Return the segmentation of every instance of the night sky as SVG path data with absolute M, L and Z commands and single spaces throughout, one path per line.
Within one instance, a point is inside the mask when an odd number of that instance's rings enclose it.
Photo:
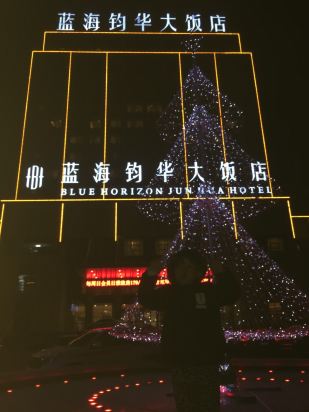
M 281 8 L 269 7 L 269 1 L 191 1 L 179 7 L 179 2 L 166 1 L 161 3 L 157 1 L 64 1 L 41 2 L 30 0 L 26 2 L 8 1 L 1 8 L 1 48 L 2 54 L 0 84 L 1 117 L 0 164 L 0 194 L 2 199 L 13 196 L 14 191 L 26 93 L 26 86 L 31 50 L 41 48 L 43 30 L 55 30 L 57 23 L 57 12 L 68 11 L 79 13 L 92 11 L 107 15 L 113 11 L 136 15 L 140 10 L 157 14 L 169 12 L 176 15 L 179 20 L 187 13 L 199 12 L 205 16 L 208 28 L 210 14 L 226 15 L 228 32 L 240 32 L 244 51 L 252 51 L 254 56 L 266 137 L 272 175 L 281 186 L 283 194 L 292 196 L 292 205 L 294 214 L 309 214 L 309 188 L 307 176 L 307 104 L 306 35 L 303 10 L 280 4 Z M 153 29 L 159 31 L 159 27 Z

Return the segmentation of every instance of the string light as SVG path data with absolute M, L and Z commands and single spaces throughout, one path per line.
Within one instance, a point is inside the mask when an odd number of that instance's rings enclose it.
M 217 169 L 223 159 L 223 153 L 220 124 L 218 116 L 218 90 L 204 75 L 199 67 L 194 63 L 184 83 L 184 99 L 186 118 L 186 133 L 188 164 L 196 162 L 203 167 L 203 179 L 196 179 L 189 184 L 203 197 L 185 205 L 183 216 L 183 235 L 179 231 L 163 261 L 164 266 L 170 255 L 184 248 L 199 249 L 205 257 L 215 258 L 229 265 L 239 280 L 242 292 L 240 301 L 233 307 L 233 317 L 230 312 L 222 313 L 223 325 L 227 341 L 242 340 L 262 341 L 294 339 L 309 335 L 309 329 L 306 324 L 308 311 L 308 298 L 296 285 L 293 279 L 287 276 L 275 261 L 274 262 L 254 239 L 243 225 L 244 220 L 255 215 L 268 207 L 271 202 L 238 202 L 236 207 L 238 239 L 235 239 L 233 214 L 229 203 L 218 199 L 219 195 L 215 188 L 223 184 Z M 185 187 L 185 174 L 183 168 L 183 148 L 180 94 L 176 94 L 160 120 L 159 127 L 162 139 L 171 144 L 169 152 L 165 157 L 167 161 L 182 167 L 175 167 L 175 173 L 169 182 L 170 186 Z M 220 93 L 225 135 L 225 142 L 228 161 L 234 161 L 237 166 L 237 185 L 245 187 L 252 185 L 252 177 L 249 163 L 255 161 L 237 143 L 233 134 L 240 126 L 242 112 L 224 94 Z M 118 324 L 110 332 L 116 337 L 135 341 L 160 342 L 161 325 L 154 326 L 138 304 L 132 304 L 128 309 Z M 149 219 L 172 223 L 179 219 L 178 202 L 144 202 L 139 203 L 139 208 Z M 158 183 L 157 176 L 151 180 L 150 185 L 156 187 Z M 278 307 L 277 311 L 270 310 L 274 304 Z
M 216 86 L 206 78 L 199 67 L 194 64 L 183 85 L 186 120 L 185 124 L 186 136 L 186 149 L 188 161 L 188 165 L 184 165 L 184 148 L 181 112 L 181 97 L 177 93 L 158 123 L 161 138 L 172 146 L 164 158 L 175 166 L 174 175 L 170 177 L 168 183 L 170 187 L 181 188 L 186 186 L 184 167 L 192 167 L 195 162 L 204 169 L 199 171 L 205 181 L 209 183 L 205 189 L 204 196 L 215 193 L 219 196 L 228 194 L 228 184 L 222 180 L 222 176 L 220 172 L 220 166 L 227 152 L 227 162 L 234 162 L 237 175 L 237 185 L 234 190 L 242 190 L 242 195 L 252 195 L 256 189 L 253 184 L 250 163 L 255 163 L 259 160 L 249 156 L 237 142 L 235 136 L 235 131 L 241 127 L 240 122 L 242 117 L 242 113 L 235 104 L 231 102 L 226 95 L 220 93 L 220 98 L 224 128 L 225 149 L 222 145 L 222 138 L 221 127 L 218 109 L 218 92 Z M 159 221 L 164 221 L 169 223 L 176 222 L 178 218 L 177 202 L 140 202 L 139 208 L 147 217 Z M 247 217 L 256 215 L 269 206 L 258 202 L 244 202 L 237 210 L 239 216 Z M 193 195 L 201 190 L 198 184 L 202 181 L 197 178 L 189 183 Z M 149 183 L 149 187 L 157 187 L 162 184 L 156 175 Z M 263 191 L 267 192 L 267 186 L 263 186 Z
M 164 379 L 160 379 L 156 380 L 148 380 L 140 382 L 137 382 L 131 385 L 130 384 L 126 384 L 121 387 L 120 386 L 114 387 L 120 389 L 118 390 L 131 388 L 137 388 L 141 390 L 145 386 L 147 386 L 151 384 L 156 384 L 156 383 L 160 385 L 169 383 Z M 99 391 L 99 393 L 94 393 L 88 400 L 89 406 L 95 408 L 100 409 L 104 406 L 100 403 L 98 403 L 103 395 L 103 393 L 105 398 L 106 392 L 112 391 L 110 389 L 106 389 L 104 390 Z M 234 396 L 233 389 L 232 390 L 233 385 L 220 385 L 220 393 L 226 396 L 231 397 L 229 396 Z M 103 411 L 108 412 L 112 411 L 112 409 L 108 407 Z
M 240 223 L 238 229 L 240 235 L 237 242 L 234 237 L 232 212 L 227 204 L 215 198 L 204 201 L 196 201 L 189 207 L 184 220 L 185 235 L 183 240 L 179 232 L 171 246 L 166 257 L 183 248 L 196 248 L 202 251 L 205 256 L 214 257 L 228 264 L 239 278 L 242 292 L 241 300 L 234 306 L 234 315 L 231 320 L 229 314 L 222 313 L 222 317 L 226 340 L 230 341 L 241 340 L 262 341 L 295 339 L 309 335 L 309 329 L 306 323 L 308 304 L 307 296 L 297 288 L 293 279 L 288 278 L 277 264 L 265 252 L 250 235 Z M 152 326 L 148 314 L 136 303 L 128 307 L 119 323 L 110 331 L 114 336 L 128 340 L 150 342 L 160 342 L 161 327 Z M 269 303 L 280 302 L 280 311 L 274 314 L 270 311 Z

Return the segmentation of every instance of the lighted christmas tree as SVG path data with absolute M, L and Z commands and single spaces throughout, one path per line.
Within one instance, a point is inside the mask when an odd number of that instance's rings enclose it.
M 293 279 L 289 278 L 280 268 L 276 262 L 272 260 L 251 236 L 242 225 L 238 225 L 239 239 L 235 239 L 233 223 L 233 216 L 228 202 L 223 202 L 214 197 L 206 200 L 196 200 L 191 206 L 185 215 L 184 226 L 185 235 L 183 240 L 179 233 L 170 247 L 169 255 L 183 248 L 195 248 L 201 251 L 205 256 L 214 257 L 228 264 L 238 276 L 241 284 L 242 296 L 235 308 L 233 319 L 224 318 L 224 325 L 228 336 L 237 335 L 232 333 L 233 330 L 245 330 L 256 331 L 262 336 L 274 337 L 278 334 L 283 335 L 285 329 L 289 333 L 301 335 L 306 332 L 305 324 L 308 313 L 308 297 L 298 289 Z M 269 304 L 280 303 L 280 311 L 274 314 L 270 312 Z
M 206 197 L 213 194 L 224 196 L 228 195 L 228 186 L 233 187 L 236 183 L 241 195 L 253 196 L 257 194 L 252 179 L 252 167 L 267 166 L 258 159 L 254 159 L 246 153 L 229 133 L 225 131 L 224 138 L 225 151 L 229 156 L 224 160 L 224 154 L 219 116 L 211 113 L 205 105 L 194 105 L 185 127 L 186 137 L 188 172 L 188 177 L 191 194 Z M 168 178 L 168 185 L 173 187 L 186 188 L 183 134 L 180 132 L 171 147 L 170 151 L 165 157 L 165 162 L 174 166 L 173 175 Z M 154 202 L 141 202 L 139 206 L 140 210 L 152 219 L 169 222 L 176 221 L 179 215 L 178 205 L 172 202 Z M 267 207 L 266 203 L 250 202 L 238 209 L 239 216 L 246 217 L 255 215 Z M 192 89 L 192 82 L 191 78 L 195 73 L 199 78 L 203 75 L 194 68 L 189 74 L 190 81 L 185 83 L 185 87 Z M 149 187 L 156 187 L 161 185 L 160 176 L 156 175 L 149 183 Z M 267 176 L 265 171 L 259 183 L 265 186 L 265 193 L 267 190 Z M 178 111 L 178 104 L 175 108 L 169 107 L 168 111 L 174 113 Z M 176 126 L 171 122 L 172 132 Z M 196 87 L 204 83 L 199 80 Z M 229 122 L 237 127 L 235 122 Z M 192 105 L 189 99 L 189 108 Z M 199 96 L 197 91 L 194 95 Z M 205 185 L 206 180 L 209 184 Z
M 128 305 L 123 315 L 120 320 L 112 329 L 110 333 L 114 337 L 126 340 L 142 342 L 146 342 L 159 343 L 161 335 L 161 326 L 159 322 L 156 326 L 152 326 L 149 318 L 146 311 L 142 308 L 138 302 Z
M 183 87 L 186 117 L 192 113 L 196 106 L 203 106 L 213 115 L 218 115 L 218 92 L 216 86 L 209 80 L 208 80 L 199 67 L 194 63 L 185 80 Z M 158 129 L 163 140 L 168 141 L 173 141 L 181 134 L 182 128 L 182 120 L 181 97 L 177 92 L 173 98 L 165 111 L 161 116 L 158 122 Z M 220 99 L 222 110 L 222 115 L 226 131 L 231 131 L 240 127 L 240 123 L 243 113 L 226 95 L 221 94 Z
M 184 211 L 183 234 L 179 231 L 162 263 L 173 253 L 184 248 L 199 249 L 203 255 L 218 259 L 229 265 L 240 280 L 242 296 L 239 302 L 230 314 L 223 316 L 223 322 L 227 338 L 271 339 L 302 336 L 309 333 L 305 323 L 308 312 L 308 298 L 266 253 L 251 236 L 241 223 L 244 218 L 252 217 L 267 207 L 271 202 L 242 202 L 237 205 L 237 221 L 238 239 L 235 238 L 234 221 L 230 201 L 221 201 L 219 196 L 226 196 L 233 185 L 245 188 L 254 196 L 253 180 L 258 181 L 267 192 L 268 177 L 265 163 L 247 154 L 237 142 L 234 134 L 240 126 L 242 112 L 224 95 L 220 95 L 222 117 L 224 122 L 224 136 L 222 130 L 218 108 L 218 92 L 216 87 L 207 79 L 198 66 L 194 64 L 183 85 L 186 141 L 187 150 L 185 154 L 182 125 L 181 98 L 179 94 L 175 95 L 159 122 L 160 134 L 163 140 L 171 142 L 170 150 L 165 157 L 164 163 L 174 168 L 168 179 L 168 185 L 181 188 L 190 187 L 190 195 L 198 199 L 186 203 L 187 207 Z M 137 303 L 128 310 L 131 315 L 143 320 L 137 328 L 133 321 L 128 322 L 128 313 L 114 329 L 113 335 L 136 340 L 158 341 L 161 330 L 149 332 L 148 323 Z M 151 219 L 170 223 L 179 221 L 179 202 L 163 201 L 158 202 L 146 201 L 139 204 L 140 211 Z M 158 172 L 149 183 L 150 188 L 158 186 L 161 176 Z M 270 305 L 275 305 L 279 309 L 274 312 L 270 311 Z M 188 174 L 186 177 L 184 161 L 186 156 Z

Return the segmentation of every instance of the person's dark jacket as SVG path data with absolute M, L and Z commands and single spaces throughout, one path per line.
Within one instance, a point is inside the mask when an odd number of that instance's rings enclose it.
M 147 309 L 161 311 L 163 315 L 163 326 L 161 338 L 163 357 L 168 363 L 175 365 L 187 364 L 216 363 L 223 357 L 225 341 L 223 331 L 221 326 L 220 311 L 221 306 L 234 304 L 239 297 L 240 293 L 239 284 L 228 270 L 216 275 L 215 284 L 197 282 L 192 285 L 181 286 L 174 284 L 156 287 L 157 276 L 149 276 L 147 272 L 143 274 L 139 288 L 138 295 L 139 303 Z

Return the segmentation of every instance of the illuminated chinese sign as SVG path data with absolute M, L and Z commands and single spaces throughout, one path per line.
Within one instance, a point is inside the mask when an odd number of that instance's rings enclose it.
M 203 177 L 203 166 L 194 161 L 193 164 L 188 166 L 190 186 L 185 187 L 179 186 L 170 186 L 169 181 L 176 175 L 175 166 L 171 161 L 163 160 L 158 165 L 155 175 L 163 185 L 150 187 L 139 185 L 143 183 L 143 165 L 136 162 L 127 162 L 125 169 L 123 171 L 123 187 L 113 187 L 111 179 L 111 164 L 107 164 L 102 162 L 95 163 L 91 176 L 96 187 L 80 187 L 79 174 L 80 168 L 80 164 L 75 162 L 68 162 L 63 165 L 62 176 L 62 184 L 61 197 L 74 197 L 79 196 L 83 197 L 106 196 L 128 197 L 132 196 L 137 197 L 159 197 L 188 196 L 226 195 L 229 193 L 233 195 L 250 195 L 271 194 L 270 189 L 267 184 L 267 172 L 266 163 L 258 162 L 251 162 L 248 166 L 247 171 L 250 175 L 249 179 L 250 185 L 246 186 L 237 185 L 237 177 L 236 170 L 237 166 L 234 161 L 228 162 L 221 161 L 218 167 L 218 172 L 223 186 L 214 186 L 205 185 L 205 177 Z M 44 168 L 37 165 L 28 167 L 26 177 L 26 188 L 33 191 L 43 188 Z M 230 186 L 224 186 L 227 182 Z M 134 186 L 128 186 L 128 184 L 134 184 Z M 99 185 L 103 183 L 104 187 Z
M 295 238 L 294 219 L 304 217 L 292 214 L 289 196 L 282 196 L 274 185 L 271 176 L 254 62 L 252 53 L 243 49 L 239 33 L 228 32 L 226 17 L 222 13 L 205 16 L 198 12 L 177 16 L 170 12 L 153 15 L 146 11 L 137 11 L 134 16 L 116 10 L 103 13 L 91 10 L 84 13 L 61 11 L 57 16 L 56 31 L 45 31 L 42 40 L 42 49 L 32 51 L 29 69 L 28 83 L 15 190 L 13 198 L 1 200 L 0 217 L 0 235 L 4 231 L 7 207 L 11 203 L 47 203 L 57 210 L 56 234 L 59 242 L 63 242 L 63 234 L 67 229 L 66 220 L 73 207 L 81 202 L 109 202 L 114 213 L 114 240 L 119 241 L 119 206 L 125 208 L 129 201 L 166 201 L 178 211 L 181 236 L 184 236 L 185 201 L 216 196 L 230 205 L 233 217 L 235 237 L 237 238 L 237 202 L 263 200 L 286 202 L 293 236 Z M 86 286 L 111 286 L 107 282 L 132 282 L 137 285 L 139 278 L 88 278 L 86 282 L 104 282 L 100 285 L 91 283 Z
M 125 14 L 117 12 L 112 12 L 107 16 L 92 12 L 84 13 L 82 17 L 83 22 L 80 28 L 76 24 L 76 20 L 78 16 L 74 13 L 70 12 L 62 12 L 58 14 L 58 22 L 57 31 L 70 31 L 81 30 L 94 32 L 103 30 L 112 31 L 126 31 L 128 28 L 128 18 Z M 200 13 L 190 14 L 186 14 L 181 20 L 168 12 L 159 17 L 159 21 L 162 26 L 160 30 L 162 32 L 168 31 L 173 32 L 177 32 L 180 23 L 182 25 L 181 29 L 184 30 L 183 25 L 186 31 L 190 33 L 208 31 L 217 33 L 226 32 L 226 17 L 218 14 L 209 16 L 208 21 L 209 27 L 204 27 L 205 21 Z M 132 22 L 134 29 L 143 32 L 150 30 L 155 22 L 151 14 L 147 12 L 138 12 L 136 16 Z
M 119 287 L 138 286 L 140 282 L 142 275 L 146 270 L 146 267 L 122 267 L 120 268 L 90 268 L 86 270 L 85 277 L 85 284 L 86 288 L 111 287 Z M 167 277 L 167 270 L 163 268 L 158 276 L 157 285 L 166 285 L 170 284 L 170 283 Z M 213 283 L 213 273 L 210 268 L 205 274 L 204 278 L 202 279 L 202 283 Z

